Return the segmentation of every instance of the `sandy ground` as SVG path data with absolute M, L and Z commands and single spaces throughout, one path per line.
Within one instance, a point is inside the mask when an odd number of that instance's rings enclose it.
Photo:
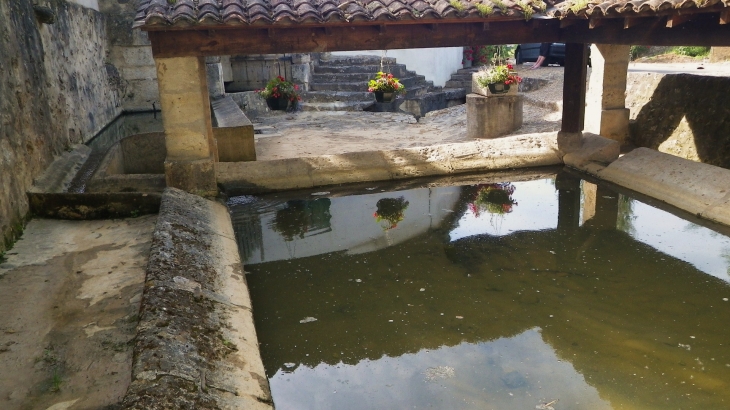
M 118 402 L 123 396 L 131 380 L 132 342 L 135 336 L 146 266 L 156 215 L 130 219 L 98 221 L 70 221 L 35 219 L 28 224 L 22 237 L 7 254 L 7 260 L 0 265 L 0 409 L 99 409 Z
M 466 141 L 466 105 L 461 105 L 447 109 L 429 113 L 418 121 L 412 115 L 395 113 L 351 112 L 299 112 L 289 113 L 273 112 L 253 119 L 255 128 L 262 133 L 255 135 L 258 160 L 304 157 L 352 152 L 417 147 Z M 558 102 L 562 102 L 562 67 L 552 67 L 530 70 L 519 67 L 519 75 L 548 79 L 550 83 L 541 89 L 524 94 L 525 102 L 523 109 L 523 127 L 509 135 L 516 135 L 559 130 L 561 118 Z

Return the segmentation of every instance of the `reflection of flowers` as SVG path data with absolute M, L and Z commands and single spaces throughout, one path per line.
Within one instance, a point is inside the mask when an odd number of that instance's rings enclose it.
M 380 223 L 384 230 L 389 230 L 397 227 L 397 224 L 404 219 L 404 211 L 408 208 L 409 202 L 403 197 L 398 198 L 383 198 L 378 201 L 376 205 L 378 210 L 373 215 L 377 222 Z
M 503 214 L 512 212 L 512 207 L 518 205 L 516 201 L 511 197 L 516 189 L 514 185 L 507 183 L 497 183 L 495 184 L 488 184 L 480 186 L 476 194 L 473 202 L 468 205 L 473 214 L 477 217 L 484 211 L 494 214 Z
M 316 200 L 293 200 L 287 202 L 287 207 L 277 211 L 273 221 L 272 228 L 283 236 L 286 241 L 292 241 L 295 237 L 304 238 L 305 234 L 311 230 L 329 228 L 331 216 L 329 211 L 330 201 L 328 198 L 321 198 Z

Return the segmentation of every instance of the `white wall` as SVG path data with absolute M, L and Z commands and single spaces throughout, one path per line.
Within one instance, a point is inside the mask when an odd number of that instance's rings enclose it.
M 406 65 L 409 70 L 414 71 L 421 75 L 425 76 L 426 80 L 432 81 L 437 86 L 444 86 L 446 81 L 450 79 L 450 75 L 462 67 L 463 47 L 453 47 L 449 48 L 432 48 L 391 50 L 387 51 L 386 57 L 396 57 L 397 63 Z M 382 56 L 382 50 L 364 50 L 360 51 L 333 52 L 332 55 L 373 55 Z
M 66 0 L 71 3 L 75 3 L 80 5 L 94 10 L 99 11 L 99 9 L 98 0 Z

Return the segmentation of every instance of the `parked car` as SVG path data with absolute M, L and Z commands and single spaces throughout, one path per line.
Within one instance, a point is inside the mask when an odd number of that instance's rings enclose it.
M 539 54 L 541 43 L 525 43 L 517 46 L 515 52 L 515 58 L 516 64 L 521 64 L 525 62 L 535 62 L 539 56 Z M 561 67 L 565 65 L 565 43 L 552 43 L 546 60 L 546 65 L 551 64 L 559 64 Z

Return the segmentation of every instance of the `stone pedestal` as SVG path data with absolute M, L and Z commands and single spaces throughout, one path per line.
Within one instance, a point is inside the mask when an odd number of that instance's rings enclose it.
M 591 48 L 592 70 L 586 98 L 585 130 L 619 142 L 624 143 L 629 133 L 629 110 L 625 106 L 625 98 L 630 46 L 622 45 L 602 45 L 593 44 Z
M 215 171 L 215 163 L 217 159 L 217 150 L 213 136 L 210 111 L 210 102 L 207 83 L 206 63 L 202 57 L 156 58 L 158 82 L 161 102 L 167 154 L 165 169 L 167 185 L 202 195 L 214 195 L 217 191 Z
M 488 96 L 476 94 L 468 94 L 466 98 L 467 112 L 467 138 L 496 138 L 508 134 L 522 126 L 523 120 L 523 96 L 518 94 L 514 95 Z

